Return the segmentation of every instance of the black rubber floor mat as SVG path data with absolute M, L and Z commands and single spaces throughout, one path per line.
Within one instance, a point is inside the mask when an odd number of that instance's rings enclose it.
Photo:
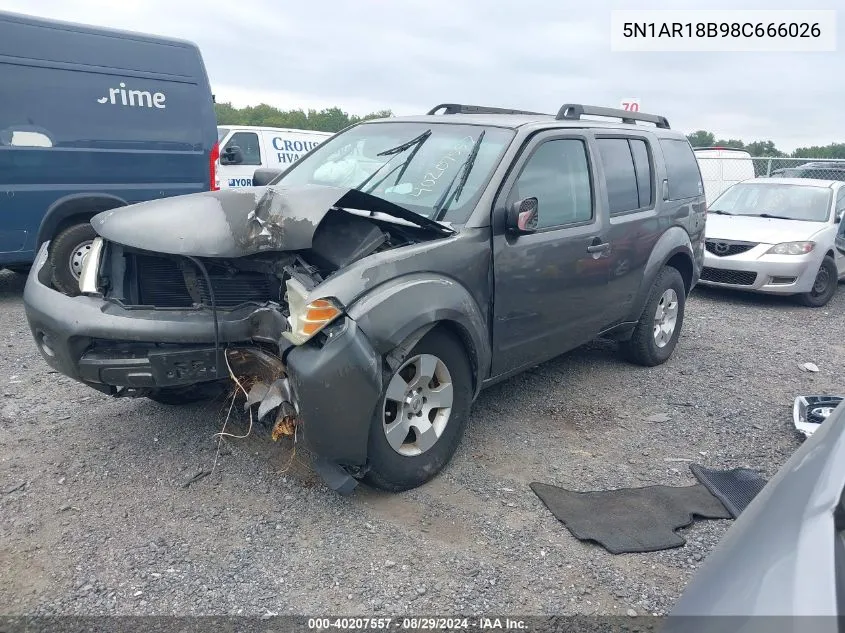
M 691 464 L 690 469 L 695 477 L 719 500 L 731 514 L 735 520 L 767 483 L 758 471 L 741 468 L 725 471 L 712 469 L 696 464 Z
M 588 492 L 576 492 L 541 483 L 530 483 L 531 488 L 546 506 L 578 539 L 596 541 L 613 554 L 655 551 L 680 547 L 687 542 L 674 531 L 690 525 L 696 516 L 713 519 L 729 519 L 731 515 L 717 498 L 703 485 L 683 487 L 657 486 Z

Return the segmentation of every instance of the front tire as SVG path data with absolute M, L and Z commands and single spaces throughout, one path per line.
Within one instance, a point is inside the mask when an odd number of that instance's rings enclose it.
M 56 235 L 51 241 L 49 252 L 49 259 L 52 270 L 52 284 L 59 291 L 69 296 L 75 296 L 80 295 L 79 282 L 82 266 L 93 241 L 98 236 L 89 222 L 69 226 Z
M 437 475 L 452 457 L 463 434 L 468 420 L 472 398 L 472 370 L 463 345 L 455 336 L 437 328 L 423 337 L 408 354 L 396 372 L 392 373 L 386 381 L 382 395 L 371 422 L 368 446 L 369 468 L 363 480 L 373 487 L 393 492 L 405 491 L 422 485 Z
M 827 255 L 823 260 L 816 277 L 813 288 L 808 292 L 798 295 L 798 300 L 804 305 L 810 307 L 821 307 L 825 305 L 832 299 L 836 292 L 838 284 L 838 270 L 835 261 Z
M 633 363 L 650 367 L 664 363 L 670 358 L 677 344 L 683 324 L 686 296 L 684 281 L 679 271 L 667 265 L 659 273 L 653 285 L 648 300 L 637 324 L 631 339 L 622 344 L 623 353 Z

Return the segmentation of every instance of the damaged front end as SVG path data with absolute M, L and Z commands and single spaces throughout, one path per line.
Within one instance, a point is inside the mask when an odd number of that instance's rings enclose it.
M 337 297 L 321 295 L 320 284 L 371 255 L 451 235 L 453 230 L 379 198 L 355 190 L 310 185 L 218 191 L 153 201 L 98 214 L 91 223 L 99 235 L 82 272 L 80 297 L 67 297 L 51 289 L 44 256 L 39 258 L 27 284 L 25 303 L 32 331 L 46 360 L 59 371 L 111 395 L 159 396 L 210 383 L 233 382 L 259 419 L 270 423 L 274 438 L 302 433 L 308 445 L 330 468 L 329 476 L 366 467 L 368 429 L 382 386 L 382 360 Z M 344 299 L 348 302 L 367 289 L 363 282 Z M 341 481 L 335 487 L 343 490 L 349 482 Z

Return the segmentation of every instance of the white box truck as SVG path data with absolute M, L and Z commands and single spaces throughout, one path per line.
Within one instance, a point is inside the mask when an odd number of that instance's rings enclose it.
M 752 158 L 747 151 L 728 147 L 709 147 L 705 148 L 693 148 L 698 161 L 704 186 L 706 202 L 708 207 L 726 190 L 736 183 L 755 177 L 755 172 Z

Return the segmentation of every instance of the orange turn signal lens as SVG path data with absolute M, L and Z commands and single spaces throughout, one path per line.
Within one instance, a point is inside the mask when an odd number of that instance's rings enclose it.
M 301 319 L 299 323 L 298 333 L 304 337 L 309 338 L 318 332 L 324 327 L 341 315 L 341 310 L 330 301 L 323 299 L 318 299 L 306 305 Z

